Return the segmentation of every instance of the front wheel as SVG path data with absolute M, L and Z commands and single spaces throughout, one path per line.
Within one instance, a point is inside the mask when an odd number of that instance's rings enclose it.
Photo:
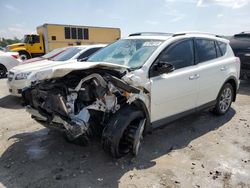
M 222 88 L 217 98 L 217 102 L 215 108 L 213 110 L 214 113 L 218 115 L 224 115 L 229 109 L 231 105 L 233 99 L 234 91 L 232 85 L 230 83 L 226 83 Z
M 143 134 L 145 123 L 146 120 L 142 111 L 135 109 L 131 106 L 126 106 L 121 109 L 113 116 L 105 127 L 103 131 L 102 138 L 102 143 L 104 150 L 108 152 L 114 157 L 119 158 L 130 153 L 137 155 L 140 147 L 143 136 Z
M 28 53 L 24 51 L 20 51 L 19 54 L 20 59 L 23 61 L 24 61 L 31 58 L 29 54 Z

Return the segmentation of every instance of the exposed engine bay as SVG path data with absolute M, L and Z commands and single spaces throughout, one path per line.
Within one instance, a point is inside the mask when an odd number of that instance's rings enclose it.
M 100 134 L 111 117 L 125 105 L 131 105 L 135 100 L 139 99 L 147 105 L 149 100 L 148 92 L 143 87 L 133 86 L 124 81 L 123 77 L 126 73 L 122 73 L 118 71 L 98 68 L 84 70 L 74 71 L 63 77 L 40 81 L 24 91 L 23 94 L 28 112 L 32 115 L 33 118 L 41 122 L 46 127 L 66 132 L 68 137 L 73 140 L 81 136 L 91 137 L 91 136 Z M 143 122 L 145 124 L 145 118 Z

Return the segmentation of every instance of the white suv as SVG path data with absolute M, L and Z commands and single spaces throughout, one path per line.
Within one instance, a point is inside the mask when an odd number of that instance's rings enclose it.
M 101 136 L 103 148 L 116 158 L 129 153 L 137 154 L 143 135 L 152 129 L 163 125 L 193 112 L 206 108 L 210 108 L 218 115 L 224 115 L 229 109 L 232 101 L 235 101 L 239 83 L 240 60 L 234 56 L 228 40 L 209 34 L 191 32 L 189 33 L 166 34 L 156 33 L 139 33 L 133 34 L 106 47 L 94 54 L 84 63 L 75 63 L 58 66 L 51 71 L 43 71 L 36 73 L 46 75 L 47 80 L 38 81 L 22 93 L 27 105 L 27 111 L 31 113 L 33 118 L 48 128 L 60 130 L 66 134 L 68 139 L 72 141 L 81 141 L 88 142 L 90 138 L 96 135 Z

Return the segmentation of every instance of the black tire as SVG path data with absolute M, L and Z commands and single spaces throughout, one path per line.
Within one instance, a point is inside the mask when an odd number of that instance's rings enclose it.
M 5 66 L 0 64 L 0 78 L 6 78 L 7 76 L 7 70 Z
M 25 51 L 20 51 L 19 54 L 20 59 L 23 61 L 31 58 L 31 56 L 29 55 L 30 54 Z
M 226 83 L 221 89 L 218 95 L 216 104 L 212 112 L 217 115 L 223 115 L 227 113 L 230 108 L 231 104 L 233 100 L 234 94 L 235 96 L 234 90 L 231 84 L 230 83 Z
M 134 146 L 138 143 L 135 143 L 136 139 L 135 140 L 134 136 L 138 135 L 138 129 L 141 121 L 144 120 L 145 123 L 145 120 L 144 115 L 142 111 L 135 109 L 130 106 L 126 106 L 121 109 L 112 117 L 111 118 L 108 123 L 105 127 L 103 131 L 102 138 L 102 145 L 104 150 L 109 153 L 115 158 L 119 158 L 126 155 L 131 152 L 135 154 L 135 155 L 139 152 L 134 152 Z M 139 141 L 141 141 L 142 135 L 141 133 L 140 137 Z M 144 130 L 139 131 L 142 133 L 143 131 Z

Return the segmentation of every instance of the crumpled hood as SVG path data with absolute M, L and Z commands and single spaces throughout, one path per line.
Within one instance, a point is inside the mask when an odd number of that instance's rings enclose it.
M 78 60 L 62 61 L 53 61 L 47 60 L 44 60 L 40 61 L 31 63 L 23 64 L 15 67 L 10 71 L 13 72 L 29 72 L 36 71 L 38 70 L 51 68 L 55 66 L 72 63 L 72 62 L 76 62 Z M 80 63 L 82 62 L 78 62 L 76 63 Z
M 37 80 L 49 79 L 53 78 L 62 77 L 73 71 L 78 70 L 84 70 L 94 68 L 103 68 L 120 71 L 121 72 L 127 71 L 128 69 L 128 67 L 123 65 L 114 64 L 105 62 L 77 62 L 73 63 L 69 63 L 51 67 L 51 69 L 44 69 L 41 71 L 36 73 L 36 75 L 35 75 Z

